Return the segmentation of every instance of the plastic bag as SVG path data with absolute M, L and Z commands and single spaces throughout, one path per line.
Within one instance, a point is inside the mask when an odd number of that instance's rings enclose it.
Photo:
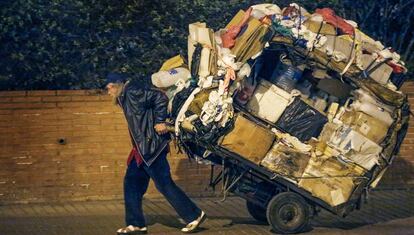
M 297 138 L 302 141 L 306 141 L 313 137 L 317 137 L 322 130 L 324 125 L 328 120 L 326 116 L 325 116 L 315 109 L 308 105 L 303 101 L 297 98 L 288 106 L 282 115 L 277 122 L 276 125 L 284 131 L 289 133 Z

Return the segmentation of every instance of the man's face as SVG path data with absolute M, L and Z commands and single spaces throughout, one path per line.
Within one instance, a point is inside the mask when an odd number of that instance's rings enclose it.
M 106 86 L 106 87 L 108 94 L 109 95 L 114 98 L 116 97 L 118 93 L 118 89 L 119 89 L 121 88 L 114 83 L 108 83 Z

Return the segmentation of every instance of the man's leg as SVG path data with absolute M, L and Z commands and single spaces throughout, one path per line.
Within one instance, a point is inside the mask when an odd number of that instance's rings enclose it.
M 150 167 L 144 167 L 147 172 L 151 178 L 154 182 L 156 187 L 164 196 L 176 211 L 181 218 L 187 223 L 189 223 L 197 219 L 200 215 L 201 211 L 191 200 L 173 181 L 171 177 L 169 164 L 166 158 L 167 150 L 154 161 Z
M 125 212 L 125 216 L 126 226 L 131 225 L 139 227 L 143 227 L 146 226 L 146 223 L 142 207 L 142 199 L 148 187 L 150 177 L 142 167 L 138 167 L 134 159 L 129 165 L 126 172 L 124 179 L 124 190 Z

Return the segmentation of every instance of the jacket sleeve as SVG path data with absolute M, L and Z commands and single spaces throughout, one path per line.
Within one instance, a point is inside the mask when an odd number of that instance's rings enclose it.
M 154 114 L 154 123 L 156 124 L 165 122 L 168 116 L 167 108 L 168 104 L 168 97 L 161 91 L 153 89 L 151 89 L 147 92 L 149 92 L 149 101 L 153 110 Z

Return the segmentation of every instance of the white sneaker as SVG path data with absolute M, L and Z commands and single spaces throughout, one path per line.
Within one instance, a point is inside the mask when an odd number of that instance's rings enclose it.
M 132 225 L 126 226 L 128 227 L 118 229 L 117 232 L 118 235 L 129 235 L 146 234 L 147 232 L 147 227 L 137 227 Z
M 195 220 L 191 222 L 185 227 L 180 230 L 184 233 L 191 233 L 195 231 L 199 226 L 200 225 L 203 223 L 207 216 L 204 211 L 202 211 L 200 216 Z

